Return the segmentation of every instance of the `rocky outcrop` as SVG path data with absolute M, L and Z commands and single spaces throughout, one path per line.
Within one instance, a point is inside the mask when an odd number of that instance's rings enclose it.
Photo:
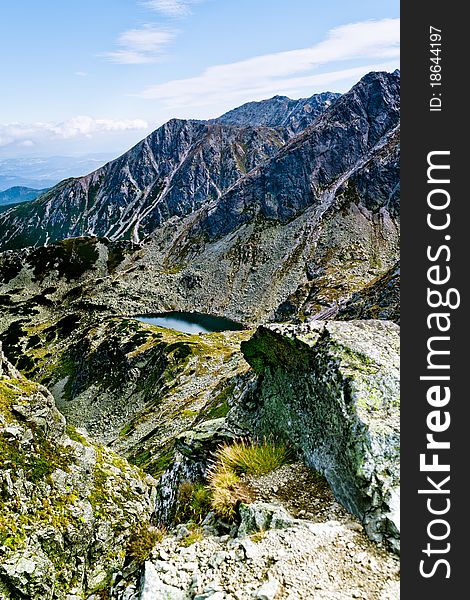
M 241 345 L 246 359 L 260 376 L 259 387 L 252 399 L 252 424 L 259 435 L 275 435 L 290 442 L 308 465 L 323 473 L 336 496 L 348 510 L 361 519 L 369 536 L 375 540 L 386 539 L 394 550 L 398 550 L 399 448 L 399 329 L 394 323 L 375 321 L 311 323 L 301 325 L 260 327 L 251 340 Z
M 216 419 L 208 419 L 177 435 L 172 446 L 171 459 L 167 464 L 167 468 L 160 478 L 157 491 L 156 512 L 160 523 L 167 526 L 173 522 L 178 506 L 178 493 L 182 484 L 202 482 L 207 479 L 208 472 L 213 462 L 213 458 L 219 445 L 232 441 L 239 435 L 248 433 L 237 427 L 229 427 L 224 416 Z
M 19 276 L 26 291 L 34 291 L 38 293 L 45 288 L 49 290 L 49 294 L 57 291 L 60 286 L 65 292 L 77 285 L 79 281 L 90 277 L 99 278 L 110 278 L 118 267 L 128 268 L 133 265 L 127 259 L 136 255 L 141 246 L 128 241 L 112 242 L 106 238 L 88 237 L 79 237 L 60 241 L 52 245 L 42 246 L 36 248 L 32 246 L 16 251 L 6 251 L 0 254 L 0 285 L 7 285 Z M 81 294 L 75 292 L 74 300 Z M 51 289 L 51 283 L 57 286 Z
M 155 480 L 109 450 L 92 443 L 89 438 L 65 423 L 47 389 L 26 379 L 8 362 L 0 350 L 0 598 L 61 599 L 82 598 L 109 587 L 113 572 L 122 567 L 126 558 L 126 547 L 132 538 L 134 525 L 148 525 L 154 508 Z

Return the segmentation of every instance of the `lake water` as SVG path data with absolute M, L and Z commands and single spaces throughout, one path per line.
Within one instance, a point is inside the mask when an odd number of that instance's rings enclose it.
M 222 317 L 212 316 L 206 314 L 174 311 L 170 312 L 150 315 L 140 315 L 133 317 L 142 322 L 191 334 L 213 332 L 217 332 L 229 330 L 234 331 L 244 329 L 243 325 Z

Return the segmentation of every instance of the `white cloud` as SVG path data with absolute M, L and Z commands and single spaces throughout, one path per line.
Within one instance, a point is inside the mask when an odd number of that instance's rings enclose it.
M 177 32 L 173 30 L 157 28 L 153 25 L 147 24 L 139 28 L 132 29 L 122 33 L 119 37 L 117 43 L 119 49 L 115 51 L 100 54 L 109 61 L 121 64 L 143 64 L 152 63 L 159 59 L 165 48 L 174 38 Z
M 146 0 L 143 4 L 148 8 L 159 12 L 170 17 L 182 17 L 191 13 L 190 6 L 198 1 L 196 0 Z
M 37 143 L 60 139 L 65 140 L 80 138 L 90 138 L 98 134 L 110 132 L 119 132 L 135 130 L 148 130 L 148 123 L 141 119 L 128 120 L 96 119 L 89 116 L 77 116 L 59 123 L 52 123 L 38 122 L 29 124 L 19 123 L 0 124 L 0 147 L 12 144 L 23 147 L 31 147 Z
M 310 86 L 321 86 L 357 75 L 358 77 L 382 64 L 386 60 L 388 69 L 396 67 L 399 55 L 399 19 L 385 19 L 377 21 L 368 21 L 344 25 L 331 30 L 326 39 L 308 48 L 293 50 L 258 56 L 234 63 L 210 66 L 200 75 L 190 78 L 170 81 L 148 87 L 137 95 L 143 98 L 162 101 L 168 107 L 182 107 L 218 104 L 222 98 L 226 104 L 232 104 L 242 99 L 260 99 L 273 94 L 284 93 L 299 94 Z M 345 69 L 334 63 L 363 60 L 363 66 Z M 311 73 L 317 69 L 328 65 L 332 67 L 329 72 Z M 324 92 L 324 86 L 319 89 Z
M 76 71 L 74 74 L 77 76 L 81 77 L 85 77 L 89 74 L 87 72 L 81 71 Z

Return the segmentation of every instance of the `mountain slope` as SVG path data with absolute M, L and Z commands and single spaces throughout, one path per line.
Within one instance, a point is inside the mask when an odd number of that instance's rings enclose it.
M 95 592 L 107 587 L 113 573 L 124 566 L 126 550 L 136 531 L 149 530 L 149 522 L 154 510 L 155 480 L 114 453 L 96 444 L 70 426 L 56 408 L 53 397 L 46 388 L 25 378 L 6 359 L 0 346 L 0 469 L 2 488 L 0 507 L 0 540 L 1 548 L 0 575 L 0 599 L 39 598 L 62 599 L 69 597 L 88 598 Z
M 270 100 L 247 104 L 208 122 L 172 119 L 126 153 L 85 177 L 65 180 L 54 187 L 39 201 L 27 207 L 13 208 L 0 216 L 0 249 L 18 248 L 30 245 L 39 245 L 68 237 L 87 235 L 105 236 L 111 239 L 131 239 L 138 242 L 171 217 L 189 215 L 205 203 L 218 198 L 238 180 L 255 167 L 276 154 L 288 139 L 312 123 L 339 95 L 326 92 L 307 99 L 293 100 L 278 96 Z
M 338 100 L 311 126 L 278 149 L 274 155 L 242 177 L 217 199 L 207 201 L 203 192 L 190 196 L 194 212 L 162 221 L 133 254 L 132 261 L 119 263 L 110 276 L 103 277 L 94 260 L 108 260 L 100 249 L 86 270 L 80 269 L 80 292 L 88 302 L 105 307 L 112 314 L 138 314 L 171 310 L 196 311 L 222 315 L 244 323 L 258 324 L 268 319 L 284 319 L 296 315 L 314 315 L 323 309 L 343 302 L 370 281 L 386 272 L 399 258 L 399 79 L 398 74 L 371 73 Z M 10 252 L 0 261 L 9 274 L 4 286 L 4 294 L 12 293 L 33 276 L 21 253 Z M 189 127 L 226 133 L 261 136 L 261 130 L 229 128 L 198 123 L 171 122 L 152 135 L 169 140 L 164 129 L 175 128 L 184 136 Z M 154 175 L 149 162 L 141 162 L 143 152 L 150 156 L 148 139 L 119 160 L 133 172 L 142 171 L 139 177 L 152 179 Z M 193 167 L 203 162 L 186 158 L 172 176 L 172 184 L 189 177 L 189 186 L 194 184 Z M 141 222 L 150 230 L 166 200 L 184 197 L 170 184 L 167 194 Z M 109 197 L 99 190 L 103 222 L 111 221 L 115 237 L 119 237 Z M 48 246 L 48 263 L 53 269 L 55 252 L 61 256 L 64 251 L 61 244 Z M 121 225 L 140 217 L 144 212 L 124 209 Z M 36 292 L 59 282 L 52 270 Z M 120 176 L 123 170 L 111 162 L 108 171 Z M 65 270 L 59 277 L 61 287 L 71 280 Z M 202 148 L 208 151 L 212 137 L 204 137 Z M 82 219 L 88 221 L 95 208 L 91 206 Z M 27 206 L 43 206 L 46 197 Z M 105 180 L 104 189 L 112 190 L 111 180 Z M 19 233 L 13 241 L 19 244 L 24 233 Z M 71 182 L 77 186 L 88 178 Z M 174 134 L 171 138 L 175 143 L 181 138 Z M 172 155 L 162 142 L 159 147 Z M 173 215 L 180 205 L 172 205 Z M 201 156 L 200 149 L 191 156 Z M 169 168 L 162 158 L 162 168 Z M 204 169 L 203 180 L 209 173 Z
M 199 207 L 207 198 L 216 198 L 250 169 L 275 153 L 284 142 L 287 134 L 267 128 L 237 128 L 195 121 L 186 121 L 173 119 L 161 127 L 125 154 L 87 176 L 63 181 L 38 200 L 26 206 L 12 208 L 0 217 L 1 248 L 17 248 L 86 234 L 105 236 L 111 239 L 128 238 L 137 241 L 173 216 L 189 214 Z
M 327 207 L 342 183 L 356 172 L 378 151 L 387 143 L 399 124 L 399 79 L 395 74 L 381 73 L 370 73 L 338 100 L 311 126 L 284 146 L 273 159 L 253 170 L 225 194 L 216 205 L 206 208 L 198 226 L 212 238 L 224 235 L 234 228 L 253 219 L 258 214 L 267 219 L 286 223 L 310 206 L 316 205 L 320 212 Z
M 241 179 L 220 198 L 188 217 L 157 230 L 146 242 L 143 263 L 158 278 L 151 306 L 137 280 L 130 283 L 133 298 L 141 297 L 148 309 L 209 311 L 252 323 L 279 317 L 273 313 L 293 296 L 298 295 L 291 315 L 308 305 L 308 313 L 314 314 L 324 307 L 346 298 L 392 266 L 399 254 L 399 78 L 396 74 L 372 73 L 365 77 L 333 105 L 309 128 L 291 140 L 271 159 L 253 170 Z M 122 295 L 129 284 L 122 282 Z

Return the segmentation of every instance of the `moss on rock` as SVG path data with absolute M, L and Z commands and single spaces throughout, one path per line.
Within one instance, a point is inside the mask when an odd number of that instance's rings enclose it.
M 24 378 L 4 357 L 0 352 L 0 579 L 11 591 L 11 597 L 64 599 L 70 593 L 83 597 L 108 585 L 112 574 L 124 565 L 126 543 L 136 523 L 144 524 L 149 522 L 153 512 L 155 483 L 153 479 L 108 449 L 98 446 L 66 423 L 55 407 L 53 398 L 45 388 Z
M 242 350 L 247 360 L 261 376 L 256 398 L 256 405 L 252 410 L 252 425 L 260 435 L 273 434 L 290 442 L 308 465 L 323 473 L 337 498 L 354 514 L 362 519 L 371 538 L 377 540 L 386 539 L 397 550 L 398 527 L 397 516 L 399 485 L 399 329 L 394 323 L 380 321 L 314 322 L 299 325 L 260 327 L 251 340 L 242 344 Z

